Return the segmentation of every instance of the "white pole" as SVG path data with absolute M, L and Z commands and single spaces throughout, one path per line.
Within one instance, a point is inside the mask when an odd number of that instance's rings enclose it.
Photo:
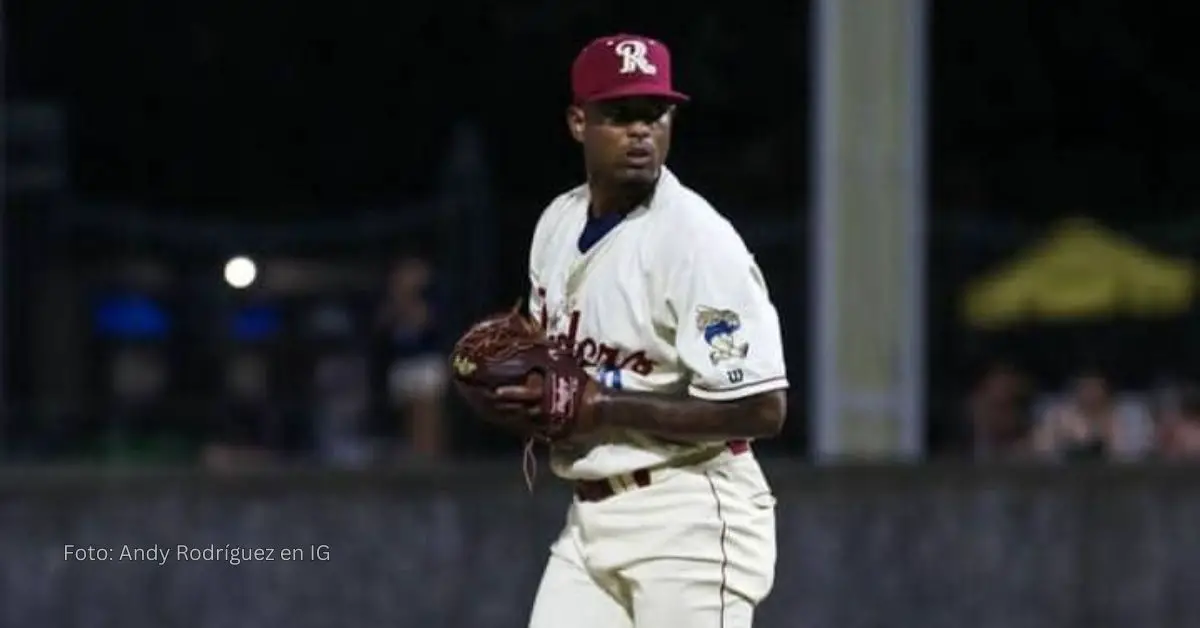
M 811 22 L 812 34 L 811 200 L 810 427 L 813 459 L 819 462 L 862 456 L 914 459 L 923 455 L 925 436 L 925 360 L 926 152 L 927 0 L 813 0 Z
M 926 321 L 926 261 L 928 253 L 927 220 L 928 205 L 927 186 L 928 47 L 928 0 L 906 0 L 909 33 L 906 40 L 911 49 L 904 57 L 908 62 L 907 102 L 909 135 L 905 153 L 905 170 L 909 183 L 904 188 L 910 192 L 903 200 L 904 223 L 907 229 L 903 313 L 906 318 L 903 332 L 901 422 L 900 445 L 903 453 L 914 459 L 924 457 L 927 414 L 925 401 L 926 371 L 925 325 Z
M 809 243 L 811 255 L 810 270 L 810 375 L 810 445 L 813 460 L 825 462 L 836 456 L 840 448 L 837 427 L 840 393 L 837 375 L 837 253 L 838 161 L 836 152 L 840 90 L 837 85 L 841 74 L 840 39 L 841 34 L 840 13 L 836 6 L 839 0 L 813 0 L 810 23 L 812 48 L 810 56 L 813 104 L 810 108 L 811 141 L 810 174 L 811 197 Z
M 7 66 L 7 13 L 5 4 L 0 3 L 0 62 L 0 141 L 0 446 L 3 445 L 11 415 L 8 403 L 6 380 L 7 373 L 6 362 L 10 353 L 5 332 L 7 323 L 6 311 L 9 283 L 7 279 L 9 270 L 4 263 L 8 253 L 4 244 L 7 237 L 7 202 L 9 198 L 8 181 L 8 166 L 7 162 L 10 118 L 8 93 L 4 86 L 7 86 L 7 75 L 4 70 Z

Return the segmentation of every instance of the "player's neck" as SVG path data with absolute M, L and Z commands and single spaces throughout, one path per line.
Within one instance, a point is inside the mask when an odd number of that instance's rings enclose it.
M 605 184 L 605 182 L 593 180 L 589 183 L 590 199 L 589 213 L 594 217 L 599 217 L 611 214 L 626 214 L 648 201 L 653 194 L 657 183 L 633 186 L 616 184 Z

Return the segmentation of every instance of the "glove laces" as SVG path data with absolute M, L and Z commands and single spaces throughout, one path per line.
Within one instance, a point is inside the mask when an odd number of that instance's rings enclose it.
M 522 469 L 526 485 L 529 492 L 533 493 L 537 470 L 537 460 L 535 448 L 537 440 L 531 437 L 526 440 L 523 451 Z

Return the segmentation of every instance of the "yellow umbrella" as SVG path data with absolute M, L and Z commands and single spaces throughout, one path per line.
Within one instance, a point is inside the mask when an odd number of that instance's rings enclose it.
M 1086 219 L 1071 219 L 1061 225 L 1025 255 L 1008 264 L 995 273 L 975 281 L 967 290 L 964 302 L 965 315 L 971 325 L 986 328 L 1001 327 L 1025 321 L 1058 321 L 1122 315 L 1141 317 L 1168 316 L 1182 313 L 1190 307 L 1197 274 L 1192 263 L 1156 254 Z

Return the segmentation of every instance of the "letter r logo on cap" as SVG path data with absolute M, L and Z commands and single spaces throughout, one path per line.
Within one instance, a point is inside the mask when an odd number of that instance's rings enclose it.
M 621 59 L 622 64 L 619 70 L 620 74 L 627 74 L 638 72 L 649 75 L 655 75 L 658 68 L 647 60 L 648 51 L 646 43 L 640 40 L 622 40 L 616 44 L 614 51 Z

